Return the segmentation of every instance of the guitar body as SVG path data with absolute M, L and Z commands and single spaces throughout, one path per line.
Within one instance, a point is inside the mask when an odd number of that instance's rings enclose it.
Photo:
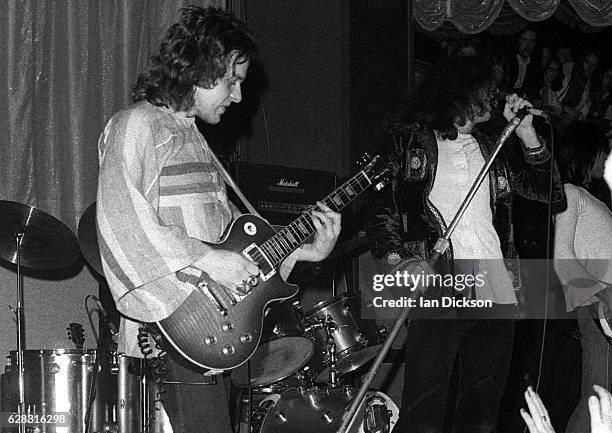
M 285 282 L 277 272 L 267 279 L 260 277 L 258 284 L 246 295 L 233 305 L 227 289 L 222 287 L 205 274 L 200 285 L 206 286 L 218 302 L 213 302 L 202 287 L 196 288 L 184 302 L 167 318 L 157 323 L 162 334 L 181 355 L 194 364 L 200 367 L 215 370 L 225 370 L 234 368 L 246 362 L 253 354 L 260 342 L 265 308 L 272 301 L 288 299 L 297 293 L 298 287 Z M 208 244 L 214 248 L 242 252 L 252 244 L 261 245 L 276 233 L 267 221 L 254 215 L 246 214 L 237 218 L 230 227 L 227 236 L 218 244 Z M 225 310 L 225 315 L 219 311 L 218 304 L 222 305 Z

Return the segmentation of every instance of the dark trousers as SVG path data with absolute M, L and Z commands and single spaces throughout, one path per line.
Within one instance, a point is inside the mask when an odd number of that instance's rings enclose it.
M 165 365 L 169 372 L 165 376 L 167 381 L 182 382 L 177 384 L 167 383 L 163 385 L 165 391 L 161 397 L 164 408 L 167 413 L 174 433 L 232 433 L 227 396 L 223 377 L 218 375 L 214 384 L 206 384 L 202 382 L 211 382 L 200 371 L 183 361 L 173 360 L 171 356 Z
M 409 327 L 405 351 L 405 373 L 403 394 L 399 420 L 393 429 L 394 433 L 427 433 L 451 431 L 457 433 L 495 432 L 499 403 L 506 383 L 512 352 L 514 333 L 514 321 L 509 319 L 423 319 L 412 321 Z M 456 399 L 452 402 L 448 399 L 455 362 L 458 378 Z M 445 419 L 452 417 L 452 427 L 445 429 Z

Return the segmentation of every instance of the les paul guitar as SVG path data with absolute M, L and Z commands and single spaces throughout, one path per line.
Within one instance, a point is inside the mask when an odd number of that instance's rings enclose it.
M 260 341 L 261 337 L 264 310 L 270 302 L 288 299 L 296 294 L 298 289 L 296 285 L 288 284 L 280 278 L 278 271 L 281 262 L 316 232 L 309 213 L 304 213 L 292 223 L 277 233 L 268 222 L 257 216 L 249 214 L 241 215 L 232 223 L 226 236 L 217 244 L 210 244 L 210 247 L 238 252 L 257 263 L 260 269 L 259 282 L 247 295 L 239 296 L 212 280 L 204 273 L 201 278 L 189 280 L 197 287 L 184 302 L 167 318 L 156 324 L 166 339 L 180 355 L 197 366 L 213 370 L 228 370 L 243 364 L 252 356 Z M 335 211 L 339 211 L 373 184 L 378 190 L 384 186 L 387 169 L 377 156 L 370 158 L 366 153 L 360 162 L 361 170 L 321 201 Z

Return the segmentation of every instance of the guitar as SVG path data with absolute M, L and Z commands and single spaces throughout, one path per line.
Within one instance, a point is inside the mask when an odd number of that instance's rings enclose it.
M 299 247 L 316 231 L 308 211 L 277 233 L 266 220 L 251 214 L 240 215 L 231 225 L 225 237 L 217 244 L 208 244 L 212 247 L 238 252 L 258 264 L 260 271 L 259 282 L 247 295 L 239 296 L 214 281 L 205 273 L 200 277 L 191 276 L 186 281 L 193 284 L 196 288 L 184 302 L 167 318 L 155 323 L 163 336 L 180 355 L 198 367 L 219 371 L 235 368 L 247 361 L 254 353 L 261 339 L 264 309 L 270 302 L 288 299 L 297 293 L 298 287 L 281 280 L 278 269 L 283 260 Z M 365 153 L 359 164 L 362 169 L 321 201 L 335 211 L 339 211 L 373 184 L 377 190 L 385 186 L 388 170 L 381 161 L 380 156 L 371 157 Z M 318 210 L 318 206 L 313 206 L 312 210 Z
M 83 346 L 85 340 L 83 328 L 81 324 L 73 322 L 71 322 L 67 328 L 66 327 L 69 340 L 73 341 L 77 350 L 83 350 Z

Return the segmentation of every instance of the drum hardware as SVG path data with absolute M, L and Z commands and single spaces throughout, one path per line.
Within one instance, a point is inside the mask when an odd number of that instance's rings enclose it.
M 142 381 L 144 360 L 113 352 L 99 355 L 102 368 L 99 372 L 94 402 L 92 406 L 90 420 L 90 430 L 94 433 L 171 433 L 172 430 L 165 412 L 156 399 L 157 389 L 152 381 Z M 52 350 L 27 350 L 24 355 L 25 363 L 26 404 L 25 413 L 40 414 L 47 413 L 70 412 L 69 424 L 61 428 L 48 425 L 27 425 L 27 431 L 31 433 L 41 426 L 47 433 L 63 431 L 73 433 L 82 433 L 85 429 L 85 416 L 87 405 L 87 397 L 94 372 L 94 360 L 98 355 L 95 350 L 63 349 Z M 15 411 L 18 388 L 17 384 L 16 351 L 12 351 L 9 356 L 6 371 L 2 378 L 3 386 L 1 399 L 2 403 L 1 411 Z
M 335 431 L 340 422 L 346 406 L 356 396 L 356 388 L 349 386 L 334 388 L 327 386 L 314 386 L 308 389 L 302 390 L 294 387 L 290 387 L 278 393 L 265 394 L 256 396 L 259 400 L 249 403 L 246 399 L 242 400 L 240 433 L 284 433 L 288 432 L 297 433 L 330 433 Z M 351 424 L 350 433 L 388 433 L 399 417 L 399 410 L 397 406 L 387 395 L 375 390 L 369 390 L 367 396 L 371 408 L 363 403 L 360 408 L 361 419 Z M 246 424 L 246 411 L 252 411 L 251 424 Z M 366 427 L 367 417 L 371 418 L 370 427 Z M 372 415 L 368 415 L 368 410 Z
M 366 408 L 364 416 L 363 427 L 365 433 L 389 433 L 390 429 L 390 420 L 391 412 L 387 407 L 386 401 L 378 395 L 375 395 L 368 398 L 366 402 Z
M 331 338 L 329 339 L 332 340 L 328 342 L 329 366 L 329 380 L 330 386 L 334 388 L 338 386 L 338 371 L 336 367 L 336 348 L 335 344 Z
M 357 295 L 343 293 L 329 300 L 318 303 L 305 316 L 305 320 L 308 325 L 309 334 L 315 343 L 315 353 L 309 364 L 315 382 L 331 381 L 334 374 L 340 376 L 352 372 L 374 358 L 378 350 L 382 335 L 381 328 L 376 325 L 373 320 L 360 320 L 358 310 L 360 301 Z M 334 353 L 335 361 L 333 365 L 335 372 L 331 371 L 331 348 L 329 344 L 330 338 L 334 345 Z
M 98 381 L 103 369 L 103 363 L 107 366 L 106 371 L 111 372 L 113 359 L 110 355 L 114 354 L 114 346 L 107 336 L 113 336 L 113 334 L 108 334 L 103 332 L 102 323 L 109 329 L 109 321 L 103 318 L 96 340 L 97 344 L 96 353 L 97 355 L 91 368 L 93 372 L 87 395 L 86 406 L 86 410 L 84 420 L 84 433 L 88 433 L 100 423 L 100 420 L 95 418 L 99 413 L 94 414 L 93 410 L 97 396 L 97 392 L 99 387 Z M 107 414 L 109 407 L 105 407 L 104 430 L 106 431 L 118 429 L 116 407 L 112 409 L 114 415 L 111 422 Z M 87 308 L 89 298 L 93 299 L 97 305 L 99 314 L 103 316 L 103 308 L 98 298 L 92 295 L 88 295 L 85 300 L 85 304 L 94 335 L 96 335 L 91 318 L 90 312 Z M 73 324 L 71 324 L 71 334 L 74 334 Z M 77 343 L 77 347 L 82 347 L 82 340 L 79 346 Z M 119 385 L 118 389 L 121 389 Z
M 147 409 L 148 405 L 147 380 L 144 374 L 144 361 L 138 358 L 134 358 L 119 354 L 117 357 L 118 363 L 117 386 L 118 390 L 117 399 L 117 428 L 119 433 L 143 432 L 143 427 L 148 424 L 148 416 Z M 130 404 L 133 402 L 140 402 L 139 405 Z
M 31 206 L 11 201 L 0 200 L 0 258 L 16 265 L 17 281 L 17 305 L 15 309 L 11 308 L 14 312 L 17 325 L 17 356 L 18 382 L 19 386 L 17 411 L 21 414 L 25 413 L 25 389 L 24 352 L 26 348 L 26 325 L 24 309 L 24 298 L 22 268 L 45 271 L 63 269 L 68 267 L 76 262 L 80 254 L 73 233 L 59 220 Z M 19 433 L 25 433 L 25 424 L 19 424 Z

